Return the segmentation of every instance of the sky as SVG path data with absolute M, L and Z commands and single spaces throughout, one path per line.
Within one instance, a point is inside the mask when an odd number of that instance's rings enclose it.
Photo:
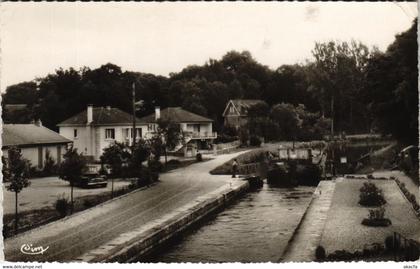
M 383 51 L 394 41 L 395 35 L 408 29 L 417 14 L 417 3 L 367 2 L 336 3 L 293 2 L 247 2 L 151 3 L 142 2 L 120 3 L 80 3 L 17 3 L 8 2 L 0 4 L 0 46 L 1 52 L 0 90 L 4 91 L 7 86 L 45 76 L 60 68 L 79 68 L 85 66 L 93 69 L 110 62 L 121 66 L 123 70 L 135 71 L 167 76 L 172 72 L 178 72 L 188 65 L 201 65 L 211 58 L 219 59 L 230 50 L 248 50 L 257 61 L 274 69 L 284 64 L 303 63 L 306 59 L 310 59 L 315 42 L 334 40 L 348 41 L 352 39 L 358 40 L 369 46 L 376 46 Z

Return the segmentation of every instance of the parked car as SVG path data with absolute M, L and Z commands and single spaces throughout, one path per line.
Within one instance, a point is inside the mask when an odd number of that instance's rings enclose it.
M 98 174 L 99 173 L 84 173 L 80 178 L 74 185 L 82 188 L 97 187 L 107 187 L 107 180 L 106 176 Z

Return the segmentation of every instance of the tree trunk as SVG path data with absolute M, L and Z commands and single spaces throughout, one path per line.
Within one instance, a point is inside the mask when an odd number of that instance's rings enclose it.
M 164 150 L 165 156 L 165 167 L 167 164 L 167 151 L 166 146 Z
M 14 222 L 15 234 L 19 233 L 18 232 L 18 192 L 15 192 L 15 224 Z
M 73 191 L 74 187 L 72 183 L 71 185 L 71 201 L 70 210 L 70 214 L 73 214 L 74 206 L 73 195 Z
M 333 140 L 334 136 L 334 115 L 335 117 L 334 108 L 334 97 L 332 94 L 331 99 L 331 137 Z

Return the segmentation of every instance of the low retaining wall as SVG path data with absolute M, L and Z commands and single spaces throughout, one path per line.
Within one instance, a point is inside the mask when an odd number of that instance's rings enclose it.
M 249 189 L 250 185 L 248 180 L 236 182 L 229 187 L 224 186 L 213 192 L 196 199 L 192 204 L 189 204 L 177 210 L 173 213 L 131 232 L 122 235 L 103 246 L 84 255 L 76 260 L 88 262 L 136 262 L 146 256 L 171 239 L 175 237 L 211 213 L 219 209 L 224 207 L 235 199 L 235 198 Z

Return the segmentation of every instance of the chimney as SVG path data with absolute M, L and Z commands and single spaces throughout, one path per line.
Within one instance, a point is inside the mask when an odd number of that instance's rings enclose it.
M 89 104 L 87 107 L 87 124 L 88 124 L 92 123 L 93 119 L 93 105 Z
M 160 118 L 160 107 L 158 106 L 156 107 L 155 108 L 155 120 L 161 119 Z

